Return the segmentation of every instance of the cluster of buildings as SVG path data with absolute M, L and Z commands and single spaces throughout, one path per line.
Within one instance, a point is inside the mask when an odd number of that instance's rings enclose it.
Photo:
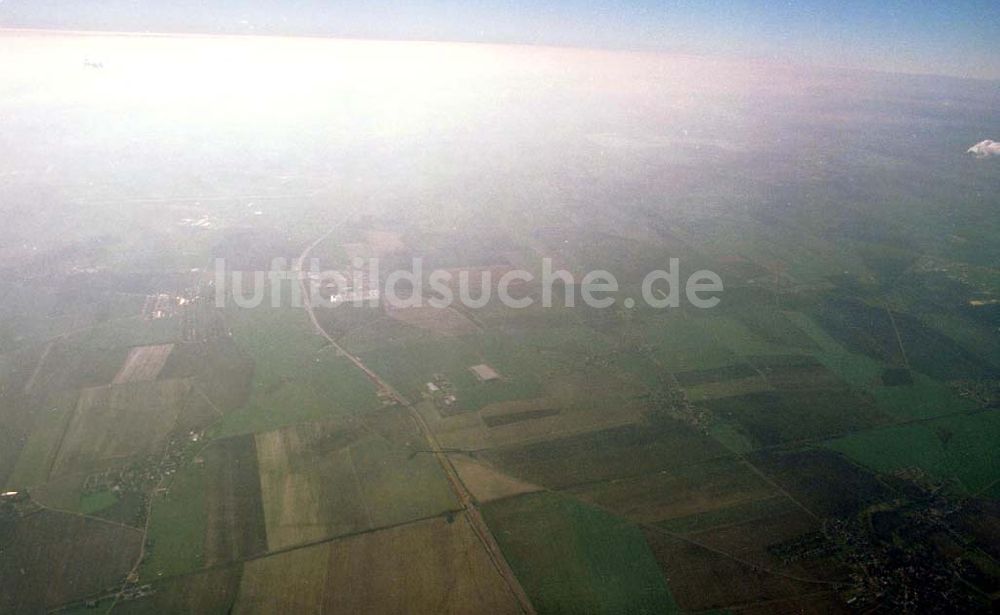
M 433 374 L 432 381 L 426 383 L 428 394 L 435 402 L 439 407 L 450 408 L 457 402 L 457 398 L 454 392 L 454 387 L 450 381 L 442 374 Z
M 454 407 L 458 400 L 454 385 L 442 374 L 438 373 L 433 375 L 432 380 L 426 383 L 426 395 L 436 403 L 440 409 L 445 410 Z M 471 366 L 467 369 L 481 382 L 502 381 L 502 376 L 492 367 L 485 363 Z
M 147 295 L 142 310 L 142 315 L 145 320 L 154 320 L 172 317 L 176 312 L 178 307 L 183 305 L 188 301 L 183 297 L 178 297 L 165 293 L 160 293 L 152 295 Z
M 311 283 L 319 285 L 319 295 L 333 305 L 350 304 L 373 304 L 379 300 L 380 294 L 377 280 L 372 280 L 367 272 L 357 270 L 350 272 L 339 272 L 335 275 L 311 273 L 307 275 Z

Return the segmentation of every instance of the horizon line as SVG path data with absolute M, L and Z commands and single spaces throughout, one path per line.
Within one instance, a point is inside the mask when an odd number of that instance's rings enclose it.
M 9 33 L 20 34 L 88 36 L 168 38 L 252 39 L 307 40 L 378 43 L 441 44 L 529 48 L 658 55 L 733 62 L 740 62 L 797 68 L 913 77 L 936 78 L 992 83 L 1000 83 L 1000 78 L 979 77 L 931 72 L 910 71 L 796 62 L 789 60 L 749 55 L 744 57 L 685 51 L 674 51 L 662 48 L 615 46 L 595 46 L 591 47 L 566 44 L 461 40 L 402 38 L 397 39 L 314 34 L 232 33 L 177 31 L 147 31 L 101 30 L 58 28 L 40 28 L 0 26 L 0 35 Z

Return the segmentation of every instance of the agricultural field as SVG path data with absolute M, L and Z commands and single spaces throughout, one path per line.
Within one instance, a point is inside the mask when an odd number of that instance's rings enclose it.
M 644 344 L 650 346 L 650 355 L 661 368 L 674 372 L 680 372 L 718 368 L 735 362 L 736 356 L 733 350 L 716 339 L 706 327 L 707 323 L 682 314 L 670 314 L 649 319 L 645 322 L 638 323 L 636 329 Z
M 40 395 L 50 392 L 100 386 L 111 384 L 123 365 L 130 350 L 124 347 L 112 349 L 90 349 L 80 344 L 64 340 L 55 340 L 45 346 L 43 351 L 34 364 L 30 375 L 24 382 L 24 392 L 33 395 Z
M 995 443 L 1000 434 L 1000 417 L 994 412 L 987 411 L 946 417 L 915 423 L 872 430 L 828 441 L 824 445 L 878 472 L 889 473 L 915 468 L 963 493 L 978 494 L 988 491 L 1000 478 L 996 473 L 1000 459 Z
M 245 565 L 238 598 L 233 613 L 311 612 L 412 612 L 467 613 L 471 612 L 518 613 L 518 605 L 502 578 L 481 549 L 464 515 L 446 518 L 439 517 L 400 527 L 394 527 L 257 559 Z
M 716 550 L 704 547 L 692 542 L 653 530 L 647 530 L 645 534 L 654 557 L 669 580 L 672 594 L 679 610 L 695 612 L 756 603 L 766 604 L 765 612 L 772 608 L 775 601 L 791 596 L 806 595 L 813 598 L 818 585 L 800 581 L 762 570 L 759 566 L 730 558 Z M 734 608 L 735 612 L 744 612 Z
M 4 509 L 3 525 L 12 524 L 0 535 L 3 555 L 0 559 L 0 572 L 5 580 L 5 590 L 0 597 L 0 610 L 7 612 L 32 612 L 43 611 L 73 600 L 99 594 L 124 578 L 138 557 L 142 538 L 142 531 L 113 523 L 87 518 L 77 515 L 41 510 L 10 522 L 6 517 L 10 512 Z
M 834 554 L 836 548 L 830 546 L 828 537 L 824 535 L 821 521 L 801 508 L 794 507 L 763 516 L 684 533 L 684 539 L 727 558 L 783 578 L 807 579 L 814 590 L 818 587 L 829 587 L 843 581 L 848 570 Z
M 510 475 L 525 481 L 551 488 L 563 488 L 583 483 L 601 481 L 666 470 L 724 455 L 726 450 L 707 437 L 678 422 L 667 419 L 655 425 L 634 424 L 534 443 L 501 447 L 482 453 L 483 458 Z
M 236 600 L 243 569 L 243 565 L 214 569 L 209 571 L 171 578 L 152 584 L 153 594 L 132 600 L 118 602 L 113 609 L 113 613 L 138 614 L 154 612 L 159 613 L 229 613 Z M 110 607 L 112 599 L 108 598 L 97 603 L 97 607 Z
M 823 449 L 807 449 L 782 452 L 762 452 L 751 457 L 751 462 L 773 480 L 775 484 L 806 509 L 822 518 L 839 518 L 855 516 L 866 509 L 895 498 L 894 491 L 874 475 L 856 466 L 846 459 Z
M 182 337 L 181 320 L 176 316 L 147 320 L 138 315 L 134 317 L 109 320 L 88 328 L 68 333 L 65 339 L 70 343 L 88 351 L 103 351 L 140 346 L 169 344 L 179 342 Z
M 48 481 L 61 446 L 62 439 L 73 413 L 77 406 L 79 393 L 75 390 L 62 393 L 57 393 L 48 397 L 44 406 L 48 406 L 46 411 L 36 412 L 33 423 L 33 427 L 17 458 L 17 463 L 6 482 L 8 489 L 16 489 L 40 485 Z
M 167 578 L 201 569 L 205 564 L 205 538 L 207 522 L 206 516 L 208 495 L 206 489 L 208 477 L 204 467 L 192 465 L 177 472 L 165 486 L 165 490 L 151 495 L 149 526 L 146 538 L 148 553 L 144 559 L 140 571 L 140 579 L 147 582 L 163 577 Z
M 747 508 L 771 500 L 781 495 L 773 487 L 740 461 L 731 457 L 725 457 L 644 475 L 572 488 L 568 491 L 579 498 L 638 523 L 666 526 L 676 522 L 719 516 L 729 510 Z
M 476 411 L 489 404 L 538 397 L 543 385 L 538 375 L 546 370 L 543 357 L 499 334 L 473 334 L 457 337 L 438 336 L 424 341 L 412 340 L 402 346 L 391 346 L 359 355 L 407 398 L 418 399 L 427 389 L 427 384 L 439 376 L 453 387 L 456 400 L 447 412 L 451 414 Z M 480 381 L 469 368 L 482 362 L 492 366 L 504 377 L 493 381 Z
M 553 432 L 566 436 L 633 424 L 641 420 L 646 408 L 641 398 L 646 389 L 636 376 L 598 366 L 585 365 L 575 356 L 569 364 L 553 361 L 550 365 L 542 396 L 516 400 L 488 403 L 475 412 L 450 413 L 432 398 L 418 406 L 443 446 L 464 450 L 509 446 L 551 439 Z
M 182 379 L 150 382 L 140 382 L 82 389 L 78 400 L 61 440 L 51 473 L 57 475 L 83 469 L 98 469 L 104 464 L 119 458 L 153 453 L 165 443 L 177 420 L 186 398 L 191 392 L 191 383 Z
M 262 489 L 258 468 L 256 442 L 252 437 L 245 436 L 220 440 L 207 446 L 195 462 L 203 464 L 205 473 L 205 507 L 204 564 L 209 567 L 241 560 L 265 552 L 268 546 L 265 526 Z
M 162 369 L 159 376 L 164 379 L 192 378 L 196 380 L 199 392 L 204 394 L 217 413 L 226 414 L 243 407 L 247 403 L 254 371 L 254 362 L 241 351 L 232 338 L 227 336 L 209 341 L 176 345 Z
M 827 389 L 818 394 L 813 391 L 781 391 L 750 393 L 732 397 L 720 398 L 703 402 L 718 420 L 733 424 L 757 446 L 771 446 L 783 443 L 815 439 L 886 424 L 889 420 L 878 411 L 874 403 L 853 392 L 840 389 Z
M 496 501 L 484 507 L 484 515 L 496 535 L 504 554 L 519 577 L 534 605 L 540 612 L 637 613 L 669 613 L 678 611 L 672 595 L 640 530 L 627 522 L 568 497 L 539 492 Z
M 258 432 L 306 421 L 340 417 L 378 407 L 379 403 L 370 382 L 345 359 L 338 356 L 312 331 L 304 311 L 262 306 L 258 309 L 233 308 L 227 318 L 233 332 L 233 339 L 239 350 L 253 362 L 253 376 L 249 398 L 240 408 L 227 415 L 219 427 L 219 436 Z
M 136 347 L 131 349 L 124 363 L 112 382 L 114 384 L 123 384 L 129 382 L 155 380 L 166 363 L 174 347 L 173 343 L 157 345 Z
M 830 299 L 815 309 L 816 319 L 851 351 L 868 355 L 891 365 L 906 364 L 931 377 L 942 380 L 961 378 L 996 378 L 998 373 L 995 367 L 949 338 L 927 327 L 916 318 L 907 314 L 897 313 L 859 301 Z
M 205 446 L 177 472 L 159 484 L 151 496 L 151 502 L 147 548 L 149 553 L 143 564 L 141 577 L 145 581 L 174 576 L 245 559 L 265 552 L 267 548 L 266 534 L 255 443 L 253 437 L 243 436 L 214 441 Z
M 477 327 L 473 322 L 456 310 L 451 308 L 438 308 L 429 306 L 394 309 L 388 310 L 388 316 L 406 325 L 434 332 L 441 335 L 455 336 L 477 332 Z
M 268 546 L 272 550 L 404 523 L 436 515 L 457 508 L 437 460 L 417 445 L 415 428 L 407 416 L 396 411 L 388 411 L 364 419 L 303 425 L 255 435 Z
M 476 501 L 482 503 L 513 496 L 542 490 L 542 487 L 519 480 L 503 473 L 482 460 L 464 455 L 452 455 L 449 459 L 462 481 Z
M 329 537 L 356 532 L 371 527 L 370 517 L 353 462 L 350 445 L 361 438 L 362 434 L 326 424 L 310 424 L 302 428 L 294 427 L 258 434 L 255 438 L 260 470 L 260 488 L 263 500 L 268 546 L 272 550 L 315 541 Z

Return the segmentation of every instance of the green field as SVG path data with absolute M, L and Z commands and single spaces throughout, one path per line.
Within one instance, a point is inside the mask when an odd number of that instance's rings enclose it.
M 58 454 L 58 449 L 72 413 L 76 408 L 77 396 L 74 391 L 51 396 L 41 410 L 36 411 L 33 428 L 18 458 L 14 471 L 7 482 L 7 488 L 15 489 L 39 485 L 47 481 Z
M 827 442 L 825 446 L 837 451 L 878 472 L 892 472 L 909 468 L 919 468 L 935 479 L 953 483 L 960 491 L 973 494 L 986 490 L 995 484 L 1000 476 L 1000 449 L 995 445 L 1000 439 L 1000 414 L 994 411 L 952 416 L 908 425 L 878 429 L 855 434 Z
M 666 470 L 725 455 L 727 450 L 713 440 L 680 422 L 666 418 L 652 425 L 629 425 L 547 440 L 543 442 L 497 448 L 481 454 L 486 459 L 511 476 L 536 484 L 551 488 L 562 488 L 578 484 L 613 479 Z
M 488 404 L 536 397 L 542 392 L 542 383 L 538 375 L 546 369 L 545 359 L 536 351 L 520 346 L 516 341 L 497 334 L 475 334 L 455 338 L 439 337 L 384 348 L 361 355 L 364 361 L 410 399 L 418 399 L 435 374 L 441 374 L 453 385 L 457 399 L 455 411 L 475 411 Z M 480 363 L 490 364 L 501 376 L 500 380 L 480 382 L 469 368 Z
M 147 552 L 140 571 L 140 577 L 146 581 L 182 574 L 203 568 L 204 562 L 204 540 L 206 524 L 206 469 L 191 464 L 179 471 L 166 486 L 166 493 L 153 495 L 147 542 Z
M 76 332 L 68 336 L 69 342 L 89 350 L 105 350 L 115 348 L 173 343 L 181 338 L 180 319 L 176 317 L 146 320 L 137 315 L 129 318 L 122 318 L 108 321 L 82 331 Z
M 649 346 L 652 357 L 664 368 L 671 371 L 687 371 L 716 368 L 733 363 L 735 359 L 734 352 L 716 340 L 700 319 L 690 318 L 675 310 L 667 315 L 653 317 L 636 324 L 636 330 L 643 343 Z
M 112 611 L 116 614 L 176 613 L 196 613 L 221 614 L 231 612 L 239 586 L 243 565 L 237 565 L 232 567 L 211 570 L 201 573 L 170 578 L 153 584 L 154 591 L 151 596 L 139 599 L 119 602 Z M 81 609 L 82 614 L 94 613 L 93 609 Z M 107 606 L 102 603 L 99 607 Z
M 378 406 L 374 385 L 347 359 L 336 355 L 314 331 L 303 308 L 276 308 L 264 305 L 252 309 L 232 308 L 228 318 L 236 344 L 255 363 L 249 400 L 245 406 L 227 415 L 218 430 L 218 436 L 260 432 L 307 421 L 339 417 L 372 409 Z
M 639 529 L 629 523 L 567 497 L 551 493 L 537 493 L 496 501 L 485 506 L 483 512 L 504 553 L 539 613 L 672 613 L 678 611 L 657 565 Z
M 80 500 L 80 513 L 91 515 L 106 509 L 115 504 L 118 500 L 117 496 L 109 490 L 100 491 L 83 495 Z
M 876 382 L 883 367 L 878 361 L 864 355 L 848 351 L 813 320 L 804 314 L 797 312 L 787 312 L 788 318 L 811 338 L 818 345 L 820 350 L 813 355 L 829 369 L 834 372 L 851 385 L 857 388 L 865 388 Z
M 968 412 L 975 409 L 974 402 L 961 398 L 948 386 L 918 373 L 913 373 L 914 384 L 898 386 L 880 386 L 872 388 L 872 393 L 879 408 L 901 420 L 926 419 L 957 413 Z

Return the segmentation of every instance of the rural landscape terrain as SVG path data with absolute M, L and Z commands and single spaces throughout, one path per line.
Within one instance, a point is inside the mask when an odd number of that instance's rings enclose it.
M 810 613 L 991 612 L 1000 602 L 1000 158 L 966 152 L 1000 128 L 1000 86 L 995 82 L 800 67 L 661 54 L 530 47 L 305 39 L 2 33 L 0 37 L 0 540 L 0 613 Z M 607 269 L 621 287 L 610 308 L 585 306 L 574 283 L 558 287 L 556 305 L 415 307 L 338 303 L 337 288 L 296 303 L 313 258 L 331 271 L 377 257 L 382 278 L 421 259 L 425 272 L 540 272 L 543 258 L 574 275 Z M 718 306 L 657 308 L 639 300 L 643 278 L 678 258 L 682 277 L 707 268 L 725 282 Z M 260 290 L 266 301 L 243 308 L 220 283 L 219 265 L 244 275 L 244 296 Z M 540 299 L 538 275 L 512 294 Z

